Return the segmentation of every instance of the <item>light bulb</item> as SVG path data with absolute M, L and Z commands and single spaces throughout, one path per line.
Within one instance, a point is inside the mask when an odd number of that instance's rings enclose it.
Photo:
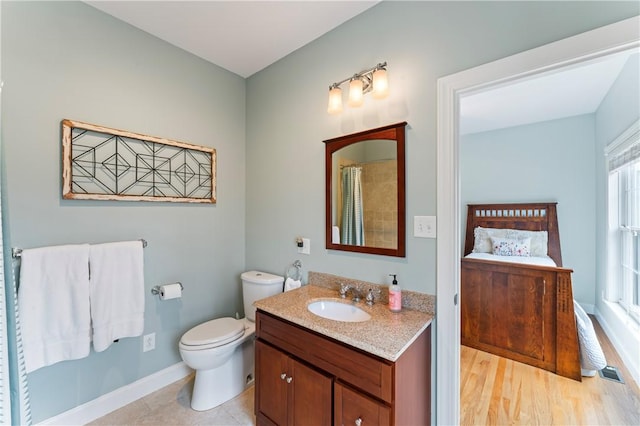
M 389 93 L 387 74 L 385 69 L 381 68 L 376 70 L 373 74 L 373 89 L 372 93 L 374 98 L 379 99 L 385 98 Z
M 339 114 L 342 110 L 342 90 L 338 87 L 333 87 L 330 89 L 329 96 L 328 107 L 327 112 L 330 114 Z
M 358 78 L 350 80 L 349 91 L 349 99 L 348 104 L 352 107 L 358 107 L 362 105 L 364 100 L 363 95 L 363 81 Z

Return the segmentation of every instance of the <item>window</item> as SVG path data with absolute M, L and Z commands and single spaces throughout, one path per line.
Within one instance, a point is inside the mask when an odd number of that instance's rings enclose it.
M 618 302 L 630 316 L 640 323 L 640 163 L 640 127 L 639 122 L 609 146 L 607 151 L 609 175 L 608 186 L 608 264 L 607 299 L 614 302 Z

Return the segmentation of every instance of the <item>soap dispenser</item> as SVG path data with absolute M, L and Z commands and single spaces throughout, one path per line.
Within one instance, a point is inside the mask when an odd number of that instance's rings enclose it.
M 401 289 L 398 283 L 396 278 L 396 274 L 390 274 L 393 278 L 392 284 L 389 287 L 389 307 L 390 311 L 395 312 L 401 312 Z

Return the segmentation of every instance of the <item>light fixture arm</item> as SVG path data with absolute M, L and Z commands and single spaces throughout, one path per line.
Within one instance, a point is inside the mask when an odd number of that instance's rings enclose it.
M 372 77 L 374 72 L 380 69 L 386 69 L 387 63 L 386 61 L 382 63 L 379 63 L 374 67 L 365 70 L 355 74 L 340 81 L 336 82 L 329 86 L 329 90 L 340 87 L 344 83 L 356 79 L 362 79 L 364 84 L 363 85 L 363 93 L 368 92 L 371 88 Z

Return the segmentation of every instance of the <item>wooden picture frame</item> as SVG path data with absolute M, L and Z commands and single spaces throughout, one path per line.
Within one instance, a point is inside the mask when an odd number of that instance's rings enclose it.
M 194 203 L 216 203 L 216 149 L 155 137 L 66 119 L 61 122 L 62 129 L 63 199 L 150 201 L 181 202 Z

